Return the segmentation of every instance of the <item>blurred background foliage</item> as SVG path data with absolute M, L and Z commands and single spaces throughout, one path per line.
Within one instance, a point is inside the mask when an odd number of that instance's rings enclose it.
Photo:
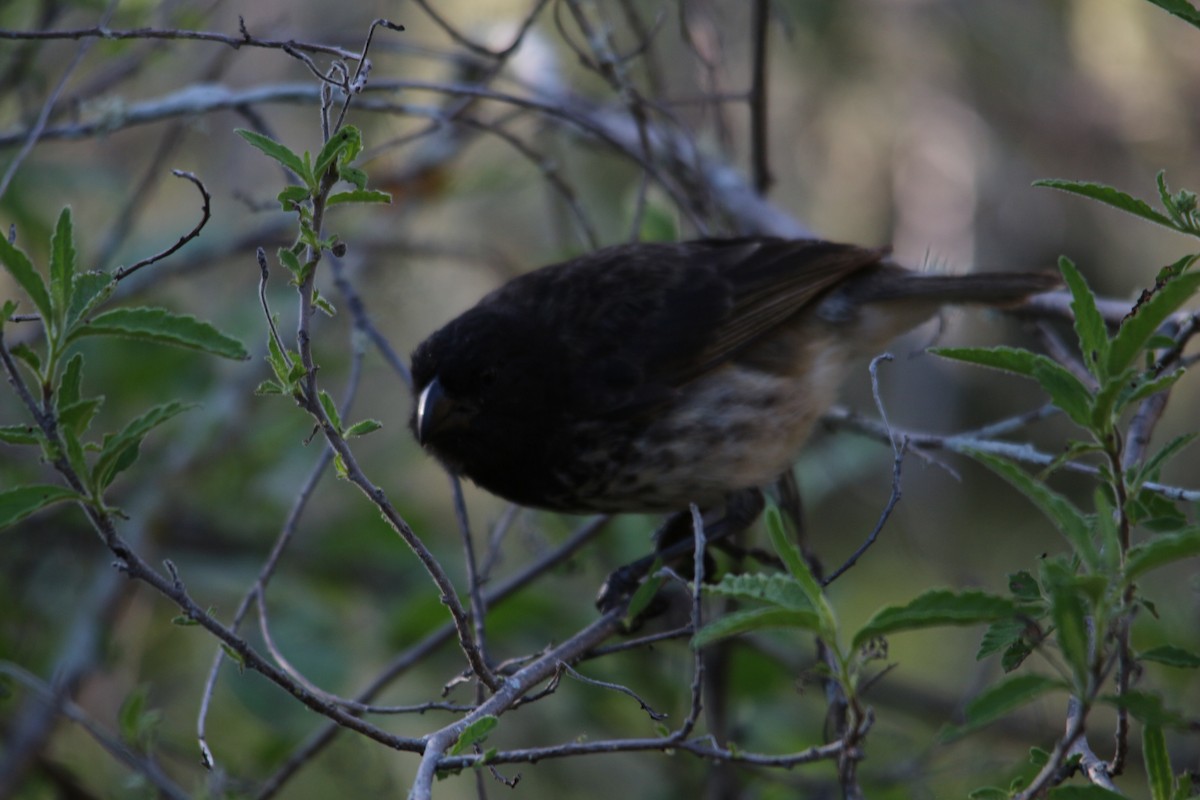
M 1200 33 L 1138 0 L 781 0 L 771 6 L 769 108 L 770 198 L 821 237 L 893 247 L 902 261 L 951 269 L 1051 267 L 1061 253 L 1073 258 L 1099 294 L 1132 299 L 1188 242 L 1103 207 L 1029 184 L 1044 176 L 1096 180 L 1150 198 L 1159 168 L 1177 188 L 1200 185 Z M 284 244 L 290 225 L 273 200 L 282 176 L 231 131 L 258 126 L 297 151 L 321 146 L 316 105 L 282 100 L 125 126 L 132 110 L 210 87 L 316 86 L 306 66 L 280 52 L 202 41 L 94 40 L 54 107 L 49 128 L 100 119 L 98 134 L 40 140 L 0 201 L 0 217 L 39 264 L 60 206 L 73 206 L 82 266 L 109 270 L 169 246 L 198 219 L 196 190 L 168 170 L 192 170 L 213 194 L 213 219 L 198 241 L 122 286 L 122 303 L 156 303 L 205 318 L 248 343 L 256 358 L 235 364 L 137 342 L 88 342 L 86 387 L 105 396 L 99 429 L 113 430 L 148 406 L 178 396 L 201 404 L 146 441 L 140 462 L 113 487 L 130 535 L 150 560 L 173 559 L 194 596 L 225 619 L 254 578 L 322 445 L 288 401 L 251 394 L 267 373 L 254 247 Z M 108 27 L 212 30 L 236 36 L 239 14 L 251 35 L 359 48 L 372 18 L 386 16 L 408 29 L 375 38 L 371 87 L 410 81 L 401 91 L 362 94 L 350 119 L 363 129 L 371 184 L 395 194 L 392 206 L 333 210 L 328 228 L 350 245 L 343 264 L 385 336 L 400 354 L 507 276 L 589 247 L 539 165 L 485 129 L 429 123 L 461 100 L 440 88 L 474 79 L 464 48 L 415 5 L 372 2 L 146 2 L 119 2 Z M 80 706 L 109 727 L 138 686 L 161 716 L 153 746 L 172 776 L 201 794 L 205 783 L 193 738 L 197 705 L 216 644 L 202 630 L 169 625 L 177 610 L 144 587 L 125 585 L 79 511 L 61 505 L 0 534 L 0 656 L 39 675 L 72 674 Z M 320 484 L 268 595 L 275 640 L 297 667 L 325 690 L 352 695 L 397 654 L 447 619 L 418 564 L 357 492 L 328 475 Z M 1053 529 L 1013 490 L 976 466 L 953 458 L 962 480 L 910 456 L 904 474 L 905 497 L 874 550 L 830 591 L 848 623 L 940 584 L 1003 590 L 1006 575 L 1059 548 Z M 974 660 L 979 630 L 897 636 L 888 657 L 898 665 L 869 695 L 879 713 L 863 775 L 871 797 L 950 797 L 1006 777 L 1032 745 L 1049 746 L 1061 728 L 1061 699 L 946 747 L 935 736 L 998 665 Z M 626 7 L 655 31 L 652 48 L 626 64 L 633 79 L 711 151 L 748 173 L 749 2 L 598 3 L 623 53 L 637 47 Z M 881 370 L 884 402 L 894 425 L 950 433 L 1039 405 L 1033 385 L 914 354 L 927 343 L 1029 343 L 1015 321 L 953 312 L 944 331 L 924 329 L 894 348 L 900 359 Z M 377 417 L 385 429 L 355 443 L 365 467 L 460 582 L 462 556 L 446 480 L 405 431 L 411 403 L 403 382 L 370 348 L 353 418 Z M 733 647 L 727 697 L 731 737 L 747 750 L 788 751 L 821 741 L 825 709 L 809 640 L 769 635 Z M 875 442 L 836 432 L 818 435 L 797 466 L 814 545 L 829 566 L 839 564 L 871 529 L 889 494 L 891 450 Z M 498 658 L 536 651 L 593 618 L 592 595 L 607 571 L 645 552 L 654 519 L 623 518 L 575 560 L 489 615 L 489 644 Z M 605 245 L 629 237 L 642 176 L 635 163 L 534 112 L 476 98 L 466 114 L 503 127 L 555 168 Z M 260 677 L 225 669 L 208 726 L 226 791 L 251 793 L 318 724 L 318 720 Z M 522 766 L 522 797 L 702 797 L 709 767 L 685 755 L 633 754 Z M 623 696 L 568 682 L 553 699 L 504 718 L 496 737 L 504 746 L 654 734 L 651 721 Z M 15 796 L 136 796 L 147 791 L 75 726 L 58 720 Z M 406 790 L 416 759 L 346 735 L 284 787 L 281 797 L 385 796 Z M 81 43 L 0 40 L 0 158 L 6 164 Z M 507 93 L 560 84 L 595 102 L 613 103 L 612 92 L 567 48 L 548 8 L 493 86 Z M 691 657 L 679 642 L 596 661 L 587 674 L 628 685 L 676 719 L 685 714 Z M 1194 570 L 1162 572 L 1159 618 L 1140 618 L 1134 644 L 1200 646 L 1200 590 Z M 477 41 L 506 45 L 530 2 L 436 0 L 436 11 Z M 0 4 L 0 29 L 91 28 L 105 3 L 25 0 Z M 561 540 L 579 521 L 522 512 L 502 549 L 501 577 Z M 462 664 L 458 650 L 446 645 L 388 689 L 382 703 L 429 702 Z M 768 776 L 750 772 L 746 797 L 827 796 L 834 767 L 821 765 Z M 356 340 L 345 313 L 317 325 L 321 380 L 336 394 Z M 1162 441 L 1196 426 L 1200 386 L 1185 378 L 1157 435 Z M 30 452 L 0 445 L 0 487 L 54 478 Z M 698 234 L 657 188 L 647 195 L 659 231 Z M 30 696 L 19 687 L 0 702 L 0 734 L 14 742 Z M 1150 665 L 1185 708 L 1200 708 L 1200 687 L 1184 673 Z M 505 509 L 499 502 L 468 486 L 470 517 L 480 537 Z M 287 329 L 294 295 L 276 268 L 268 292 Z M 396 732 L 417 736 L 443 723 L 430 714 L 385 721 Z M 1027 432 L 1043 448 L 1058 449 L 1068 428 L 1052 419 Z M 866 369 L 844 393 L 847 404 L 873 415 Z M 1196 455 L 1176 461 L 1164 480 L 1195 486 Z M 1178 740 L 1177 764 L 1200 769 L 1196 738 Z M 440 797 L 476 796 L 472 779 L 440 783 Z M 25 421 L 8 392 L 0 393 L 0 423 Z M 1089 481 L 1063 477 L 1058 488 L 1089 497 Z M 343 305 L 326 269 L 319 280 L 322 294 Z M 563 12 L 563 30 L 577 41 L 582 35 Z

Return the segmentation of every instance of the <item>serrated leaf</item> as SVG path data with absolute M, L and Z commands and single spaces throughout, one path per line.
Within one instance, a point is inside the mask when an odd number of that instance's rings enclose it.
M 1029 674 L 1006 678 L 985 690 L 965 707 L 965 723 L 944 733 L 940 738 L 944 742 L 959 738 L 992 722 L 1033 701 L 1051 691 L 1067 688 L 1062 681 L 1039 675 Z
M 765 607 L 734 612 L 721 617 L 705 626 L 693 637 L 692 644 L 693 648 L 701 648 L 721 639 L 765 629 L 794 629 L 820 634 L 821 624 L 818 615 L 812 611 L 798 611 L 777 607 Z
M 39 484 L 19 487 L 0 492 L 0 529 L 10 526 L 40 510 L 55 503 L 82 498 L 79 494 L 70 488 L 50 484 L 43 485 Z
M 293 185 L 285 188 L 278 193 L 277 199 L 284 211 L 292 211 L 294 205 L 298 204 L 307 200 L 312 195 L 306 187 L 297 185 Z
M 1022 639 L 1013 642 L 1007 647 L 1002 655 L 1000 661 L 1003 672 L 1007 674 L 1012 672 L 1021 666 L 1024 662 L 1034 651 L 1034 646 L 1028 641 Z
M 1094 571 L 1098 568 L 1098 558 L 1086 518 L 1070 501 L 1033 477 L 1012 462 L 994 455 L 967 448 L 966 453 L 1007 480 L 1033 502 L 1050 520 L 1063 535 L 1074 550 L 1082 559 L 1089 570 Z
M 235 129 L 235 133 L 242 137 L 247 142 L 298 176 L 305 185 L 311 188 L 316 186 L 312 172 L 298 155 L 282 144 L 264 135 L 244 129 Z
M 663 576 L 659 574 L 662 564 L 661 558 L 655 558 L 645 580 L 641 582 L 631 597 L 626 609 L 624 619 L 626 626 L 630 625 L 646 610 L 657 593 L 663 582 Z
M 836 615 L 821 587 L 810 570 L 799 548 L 787 535 L 781 514 L 777 506 L 771 505 L 765 511 L 764 518 L 772 546 L 807 599 L 811 608 L 816 614 L 820 622 L 820 632 L 823 639 L 831 646 L 835 644 L 838 628 Z
M 382 423 L 374 419 L 365 419 L 351 425 L 344 433 L 345 438 L 360 437 L 366 435 L 382 428 Z
M 1115 374 L 1132 364 L 1147 342 L 1155 333 L 1163 321 L 1190 299 L 1200 287 L 1200 272 L 1190 272 L 1169 280 L 1161 286 L 1147 299 L 1143 299 L 1122 323 L 1112 342 L 1109 357 L 1109 372 Z
M 1161 469 L 1166 462 L 1180 452 L 1200 436 L 1200 432 L 1193 432 L 1181 435 L 1174 438 L 1159 450 L 1144 463 L 1133 483 L 1134 488 L 1139 487 L 1147 481 L 1156 481 L 1160 476 Z
M 1033 185 L 1052 188 L 1090 198 L 1147 220 L 1174 230 L 1176 227 L 1170 218 L 1157 211 L 1147 203 L 1124 192 L 1109 186 L 1096 183 L 1056 179 L 1036 180 Z
M 280 395 L 284 394 L 284 388 L 275 382 L 267 380 L 258 384 L 254 391 L 255 395 Z
M 1028 622 L 1018 618 L 996 620 L 988 626 L 983 635 L 975 657 L 977 661 L 1009 647 L 1013 643 L 1021 640 L 1028 626 Z
M 53 321 L 51 300 L 45 282 L 25 253 L 9 242 L 6 236 L 0 235 L 0 261 L 30 298 L 45 323 L 49 326 Z
M 320 403 L 328 419 L 334 428 L 340 433 L 342 432 L 342 426 L 339 412 L 335 402 L 326 390 L 321 389 L 318 394 Z
M 1200 12 L 1186 0 L 1150 0 L 1148 1 L 1171 14 L 1188 22 L 1199 28 L 1200 28 Z
M 327 202 L 328 206 L 350 203 L 377 203 L 390 204 L 392 200 L 391 193 L 376 190 L 356 189 L 351 191 L 338 192 L 330 195 Z
M 55 397 L 56 405 L 59 410 L 66 406 L 79 402 L 82 398 L 82 391 L 81 387 L 83 359 L 82 355 L 77 353 L 66 363 Z
M 277 257 L 280 263 L 298 278 L 302 270 L 302 267 L 298 257 L 292 249 L 280 247 L 277 252 Z
M 101 271 L 88 271 L 75 274 L 72 284 L 70 305 L 66 319 L 66 327 L 69 331 L 77 321 L 90 312 L 109 297 L 115 289 L 117 284 L 109 273 Z
M 755 573 L 726 573 L 719 583 L 703 587 L 707 594 L 765 603 L 791 610 L 813 612 L 813 607 L 808 597 L 800 585 L 792 576 L 776 573 L 771 574 Z
M 314 164 L 313 173 L 318 178 L 323 177 L 328 168 L 336 162 L 340 154 L 353 148 L 353 140 L 359 135 L 356 129 L 351 126 L 346 126 L 334 133 L 322 147 L 318 154 Z
M 40 380 L 41 370 L 41 359 L 37 352 L 30 347 L 26 343 L 22 342 L 15 345 L 10 348 L 10 353 L 15 357 L 30 367 L 34 373 L 38 375 Z
M 340 170 L 340 178 L 354 186 L 358 189 L 365 189 L 367 181 L 367 175 L 363 170 L 349 166 L 343 166 Z
M 1071 574 L 1057 562 L 1044 562 L 1043 567 L 1043 582 L 1050 599 L 1050 615 L 1055 627 L 1055 635 L 1061 653 L 1072 671 L 1076 684 L 1074 688 L 1077 694 L 1086 694 L 1089 684 L 1089 665 L 1090 659 L 1087 626 L 1087 611 L 1082 591 Z
M 38 429 L 31 425 L 7 425 L 5 426 L 0 426 L 0 442 L 12 445 L 36 445 L 41 441 L 38 435 Z
M 1009 590 L 1017 600 L 1028 602 L 1038 601 L 1043 598 L 1036 578 L 1029 572 L 1025 570 L 1020 570 L 1008 576 L 1008 586 Z
M 153 408 L 130 422 L 118 434 L 106 436 L 92 472 L 94 484 L 102 489 L 106 488 L 119 473 L 130 466 L 137 458 L 139 446 L 144 437 L 155 428 L 177 415 L 191 408 L 194 404 L 186 404 L 179 401 L 172 401 Z
M 162 343 L 192 349 L 235 360 L 244 360 L 250 357 L 240 341 L 222 333 L 210 324 L 189 315 L 178 315 L 161 308 L 140 307 L 115 309 L 104 313 L 77 327 L 71 334 L 71 340 L 90 335 L 114 335 Z
M 1143 726 L 1142 742 L 1143 746 L 1143 758 L 1152 800 L 1171 800 L 1175 781 L 1162 728 L 1156 725 Z
M 1059 268 L 1072 295 L 1071 308 L 1073 312 L 1075 328 L 1084 360 L 1092 374 L 1102 383 L 1107 379 L 1107 366 L 1109 343 L 1107 329 L 1104 321 L 1097 309 L 1094 296 L 1083 277 L 1072 261 L 1063 256 L 1059 258 Z
M 1032 378 L 1037 364 L 1046 357 L 1025 349 L 1008 347 L 973 348 L 963 347 L 936 347 L 929 350 L 938 356 L 1014 373 Z
M 1190 721 L 1179 713 L 1166 707 L 1161 696 L 1138 690 L 1129 690 L 1121 695 L 1103 695 L 1098 699 L 1106 705 L 1126 709 L 1130 715 L 1143 725 L 1154 725 L 1179 729 L 1189 729 Z
M 1093 427 L 1093 414 L 1092 393 L 1084 383 L 1065 367 L 1047 358 L 1043 358 L 1035 368 L 1033 377 L 1050 397 L 1053 404 L 1065 413 L 1077 424 L 1087 429 Z
M 69 428 L 77 435 L 82 435 L 87 429 L 102 403 L 104 398 L 102 396 L 84 399 L 68 405 L 59 409 L 59 425 Z
M 463 730 L 455 744 L 450 748 L 448 755 L 453 756 L 460 755 L 469 750 L 477 743 L 484 741 L 498 725 L 498 718 L 492 715 L 485 715 L 466 726 Z
M 1200 668 L 1200 655 L 1184 649 L 1170 645 L 1163 645 L 1139 653 L 1138 658 L 1142 660 L 1151 661 L 1173 667 L 1193 669 Z
M 1128 550 L 1125 567 L 1125 583 L 1131 583 L 1146 572 L 1184 559 L 1200 555 L 1200 526 L 1194 526 L 1177 533 L 1158 536 L 1144 543 L 1134 546 Z
M 51 304 L 54 310 L 55 318 L 59 324 L 65 319 L 71 298 L 72 283 L 77 261 L 70 206 L 62 208 L 51 242 L 50 271 L 50 286 Z
M 1129 405 L 1168 389 L 1184 375 L 1186 371 L 1183 367 L 1149 380 L 1139 380 L 1129 393 L 1121 396 L 1118 408 L 1122 409 Z
M 1024 349 L 1007 347 L 988 348 L 932 348 L 931 352 L 940 356 L 1014 373 L 1035 379 L 1050 396 L 1054 404 L 1082 427 L 1088 427 L 1091 419 L 1091 394 L 1087 387 L 1067 369 L 1048 357 Z
M 1009 599 L 973 590 L 958 592 L 947 590 L 929 590 L 905 605 L 888 607 L 879 611 L 854 636 L 853 647 L 858 648 L 869 639 L 902 631 L 953 625 L 969 625 L 988 622 L 1012 616 L 1016 611 L 1015 605 Z

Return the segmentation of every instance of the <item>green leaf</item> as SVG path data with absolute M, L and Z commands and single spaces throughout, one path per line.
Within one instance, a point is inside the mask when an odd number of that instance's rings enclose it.
M 1007 347 L 989 348 L 932 348 L 931 352 L 940 356 L 1014 373 L 1035 379 L 1050 396 L 1055 405 L 1081 426 L 1087 428 L 1091 420 L 1091 394 L 1087 387 L 1067 369 L 1048 357 L 1023 349 Z
M 1149 0 L 1149 2 L 1170 13 L 1200 28 L 1200 12 L 1186 0 Z
M 1023 641 L 1030 624 L 1028 620 L 1015 617 L 992 622 L 985 631 L 976 654 L 976 660 L 980 660 L 995 653 L 1008 648 L 1014 643 Z
M 643 613 L 657 594 L 664 578 L 659 572 L 662 566 L 662 559 L 656 557 L 646 577 L 634 592 L 626 609 L 624 620 L 626 627 L 631 626 L 636 619 Z
M 766 629 L 779 629 L 800 630 L 815 633 L 820 633 L 821 624 L 818 615 L 812 611 L 798 611 L 777 607 L 765 607 L 734 612 L 726 615 L 705 626 L 693 637 L 692 646 L 698 648 L 708 645 L 718 640 L 750 632 Z
M 242 137 L 247 142 L 298 176 L 305 185 L 311 188 L 315 188 L 315 182 L 312 172 L 298 155 L 282 144 L 264 135 L 244 129 L 235 129 L 235 133 Z
M 1192 432 L 1175 437 L 1147 460 L 1132 483 L 1134 488 L 1139 488 L 1147 481 L 1157 481 L 1160 476 L 1161 469 L 1165 463 L 1176 455 L 1199 437 L 1200 432 Z
M 326 390 L 322 389 L 319 392 L 319 400 L 326 415 L 333 427 L 340 433 L 342 432 L 342 426 L 339 412 L 335 403 Z
M 1200 287 L 1200 272 L 1190 272 L 1169 280 L 1157 288 L 1148 298 L 1144 295 L 1123 322 L 1113 340 L 1109 356 L 1109 374 L 1119 373 L 1132 364 L 1147 342 L 1155 333 L 1163 321 L 1190 299 Z
M 1143 725 L 1155 725 L 1181 730 L 1188 730 L 1191 726 L 1191 722 L 1181 714 L 1165 706 L 1162 697 L 1156 694 L 1135 690 L 1129 690 L 1121 695 L 1103 695 L 1098 699 L 1104 704 L 1125 709 Z
M 1018 601 L 1033 602 L 1042 600 L 1042 595 L 1036 578 L 1029 572 L 1025 570 L 1020 570 L 1008 576 L 1008 584 L 1009 590 Z
M 327 202 L 327 206 L 332 206 L 349 203 L 376 203 L 391 204 L 392 196 L 387 192 L 375 190 L 356 189 L 352 191 L 339 192 L 330 195 Z
M 1129 405 L 1168 389 L 1184 375 L 1186 371 L 1183 367 L 1162 375 L 1152 379 L 1149 373 L 1140 378 L 1129 392 L 1120 396 L 1119 408 L 1124 408 Z
M 254 395 L 280 395 L 284 394 L 284 390 L 282 386 L 274 381 L 267 380 L 258 384 L 254 391 Z
M 453 756 L 460 755 L 468 751 L 477 743 L 483 742 L 498 725 L 498 717 L 491 715 L 485 715 L 466 726 L 463 730 L 455 744 L 450 748 L 448 755 Z
M 380 421 L 373 419 L 366 419 L 353 424 L 344 433 L 345 438 L 360 437 L 379 429 L 383 426 Z
M 1077 694 L 1087 694 L 1090 682 L 1090 659 L 1086 618 L 1087 614 L 1083 593 L 1072 574 L 1058 562 L 1049 561 L 1043 563 L 1043 584 L 1049 593 L 1051 618 L 1055 627 L 1055 635 L 1061 652 L 1072 672 L 1076 683 L 1074 689 Z
M 1073 262 L 1062 256 L 1059 260 L 1059 268 L 1072 295 L 1072 302 L 1071 306 L 1075 320 L 1075 328 L 1084 360 L 1093 376 L 1102 384 L 1107 377 L 1107 365 L 1109 345 L 1107 330 L 1103 319 L 1097 309 L 1094 296 L 1083 277 Z
M 41 440 L 38 434 L 38 429 L 31 425 L 8 425 L 4 426 L 0 426 L 0 442 L 12 445 L 33 445 L 38 444 Z
M 772 505 L 766 509 L 764 517 L 771 543 L 820 620 L 820 632 L 823 639 L 831 646 L 835 645 L 837 633 L 837 623 L 836 616 L 821 587 L 812 574 L 799 548 L 788 536 L 778 506 Z
M 41 381 L 41 359 L 37 352 L 30 347 L 26 343 L 22 342 L 15 345 L 10 348 L 10 353 L 21 361 L 28 365 L 39 378 Z
M 989 453 L 968 449 L 966 453 L 1007 480 L 1033 502 L 1051 521 L 1063 535 L 1074 550 L 1082 559 L 1089 570 L 1094 571 L 1098 568 L 1098 557 L 1085 516 L 1067 499 L 1031 476 L 1012 462 Z
M 88 428 L 104 399 L 102 396 L 85 399 L 59 408 L 59 421 L 60 425 L 70 429 L 77 435 L 82 435 Z
M 19 304 L 14 300 L 6 299 L 0 309 L 0 324 L 7 323 L 15 314 L 19 306 Z
M 82 499 L 78 493 L 66 487 L 46 484 L 24 486 L 0 492 L 0 528 L 8 527 L 42 509 L 55 503 L 71 500 Z
M 99 315 L 76 328 L 71 335 L 71 340 L 90 335 L 116 335 L 168 344 L 201 351 L 231 359 L 244 360 L 250 357 L 241 342 L 222 333 L 210 324 L 189 315 L 177 315 L 161 308 L 140 307 L 115 309 Z
M 1051 691 L 1067 688 L 1062 681 L 1034 674 L 1027 674 L 1007 678 L 988 688 L 968 704 L 965 710 L 965 724 L 946 731 L 940 738 L 943 742 L 950 741 L 989 724 Z
M 1200 526 L 1193 526 L 1177 533 L 1159 536 L 1129 549 L 1125 566 L 1125 583 L 1129 584 L 1146 572 L 1184 559 L 1200 555 Z
M 280 263 L 292 273 L 298 280 L 302 270 L 302 266 L 296 253 L 292 249 L 280 247 L 277 252 L 277 257 Z
M 707 594 L 765 603 L 794 611 L 815 612 L 810 599 L 799 584 L 792 576 L 776 573 L 770 574 L 726 573 L 718 584 L 705 586 L 704 590 Z
M 360 190 L 365 188 L 367 181 L 367 175 L 363 170 L 346 165 L 340 167 L 340 178 L 345 181 L 353 185 Z
M 83 361 L 82 355 L 77 353 L 66 364 L 55 398 L 57 408 L 61 411 L 63 407 L 75 404 L 82 399 L 81 380 Z
M 353 140 L 359 137 L 358 130 L 347 125 L 332 135 L 319 152 L 314 165 L 313 174 L 318 178 L 323 177 L 328 168 L 335 163 L 343 152 L 353 149 Z
M 1146 202 L 1107 185 L 1095 183 L 1054 179 L 1035 181 L 1033 185 L 1052 188 L 1088 197 L 1160 225 L 1176 230 L 1176 226 L 1170 218 L 1157 211 Z
M 88 271 L 75 274 L 72 286 L 70 305 L 66 318 L 66 327 L 68 331 L 83 317 L 111 296 L 117 285 L 109 273 L 101 271 Z
M 887 607 L 876 613 L 854 636 L 853 645 L 856 649 L 870 639 L 900 631 L 952 625 L 969 625 L 993 621 L 1012 616 L 1016 610 L 1014 604 L 1009 599 L 974 590 L 959 592 L 948 590 L 929 590 L 905 605 Z
M 1167 749 L 1165 737 L 1161 727 L 1154 725 L 1148 725 L 1143 728 L 1142 742 L 1143 746 L 1143 757 L 1149 786 L 1153 800 L 1171 800 L 1174 787 L 1174 778 Z
M 1200 668 L 1200 655 L 1187 650 L 1170 645 L 1163 645 L 1139 653 L 1138 658 L 1142 660 L 1151 661 L 1174 667 L 1194 669 Z
M 308 199 L 311 195 L 310 191 L 304 186 L 293 185 L 285 188 L 277 194 L 277 199 L 280 203 L 283 211 L 292 211 L 294 206 Z
M 65 318 L 71 298 L 73 277 L 76 270 L 76 253 L 73 238 L 73 228 L 70 207 L 64 207 L 61 211 L 51 243 L 50 272 L 50 286 L 51 304 L 54 310 L 56 320 L 60 325 Z
M 6 236 L 0 234 L 0 261 L 30 298 L 48 327 L 53 321 L 52 306 L 45 282 L 24 252 L 9 242 Z
M 118 434 L 106 436 L 92 473 L 93 480 L 96 486 L 102 489 L 107 487 L 120 472 L 126 469 L 136 460 L 141 442 L 150 431 L 177 415 L 191 408 L 194 404 L 187 404 L 177 401 L 172 401 L 153 408 L 129 423 Z

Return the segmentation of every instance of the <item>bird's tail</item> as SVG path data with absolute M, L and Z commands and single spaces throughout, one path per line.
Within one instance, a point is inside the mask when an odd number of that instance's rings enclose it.
M 988 272 L 957 275 L 917 273 L 906 270 L 882 270 L 861 283 L 855 294 L 859 300 L 865 302 L 923 298 L 941 304 L 982 304 L 1001 307 L 1019 304 L 1032 295 L 1056 289 L 1062 285 L 1061 275 L 1050 272 Z

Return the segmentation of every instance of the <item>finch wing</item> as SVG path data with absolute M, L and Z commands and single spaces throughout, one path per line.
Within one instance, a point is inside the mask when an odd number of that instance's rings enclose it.
M 572 354 L 562 369 L 563 380 L 570 383 L 578 415 L 623 414 L 652 411 L 687 383 L 716 368 L 760 340 L 845 277 L 881 261 L 884 251 L 811 240 L 748 238 L 665 244 L 641 244 L 612 247 L 519 277 L 483 300 L 536 320 Z

